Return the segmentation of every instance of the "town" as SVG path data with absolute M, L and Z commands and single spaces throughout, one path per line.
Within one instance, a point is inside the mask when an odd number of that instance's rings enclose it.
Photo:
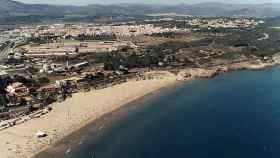
M 235 37 L 236 34 L 244 34 L 235 30 L 245 30 L 245 34 L 263 27 L 265 22 L 259 19 L 233 18 L 192 18 L 182 20 L 166 19 L 149 20 L 134 22 L 103 24 L 62 24 L 36 25 L 25 25 L 10 29 L 1 29 L 0 34 L 0 64 L 0 79 L 1 83 L 0 90 L 0 129 L 4 129 L 41 116 L 51 111 L 51 103 L 64 101 L 74 93 L 83 92 L 105 88 L 131 80 L 143 80 L 151 78 L 144 73 L 153 70 L 164 70 L 175 71 L 183 67 L 198 68 L 204 68 L 227 64 L 231 63 L 260 59 L 264 61 L 273 60 L 272 56 L 256 54 L 263 49 L 238 40 L 242 37 Z M 265 38 L 261 37 L 257 38 L 264 40 L 272 38 L 267 31 Z

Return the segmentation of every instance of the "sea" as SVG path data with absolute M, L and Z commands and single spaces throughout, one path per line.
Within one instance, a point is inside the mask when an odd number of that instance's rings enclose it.
M 280 66 L 258 71 L 242 70 L 218 76 L 212 79 L 200 79 L 185 83 L 181 83 L 175 86 L 163 89 L 148 95 L 106 116 L 69 136 L 51 148 L 37 155 L 38 158 L 53 158 L 57 157 L 74 158 L 280 158 Z

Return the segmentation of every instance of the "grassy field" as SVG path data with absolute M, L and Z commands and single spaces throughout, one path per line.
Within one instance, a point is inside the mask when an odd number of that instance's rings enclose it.
M 74 44 L 80 44 L 80 41 L 76 40 L 64 40 L 62 41 L 61 42 L 61 43 Z
M 158 37 L 148 36 L 138 36 L 134 39 L 131 40 L 137 45 L 139 45 L 143 47 L 149 46 L 156 45 L 171 41 L 180 41 L 189 42 L 199 40 L 205 38 L 205 37 L 193 34 L 194 35 L 184 36 L 180 36 L 173 38 Z

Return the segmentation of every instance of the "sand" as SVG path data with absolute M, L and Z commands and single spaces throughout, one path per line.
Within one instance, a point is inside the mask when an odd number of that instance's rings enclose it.
M 93 91 L 86 93 L 76 93 L 72 97 L 61 103 L 55 103 L 50 106 L 53 107 L 53 111 L 44 116 L 4 130 L 0 132 L 0 158 L 26 158 L 31 157 L 35 154 L 49 147 L 73 132 L 83 127 L 107 113 L 113 112 L 122 106 L 143 96 L 167 86 L 176 83 L 176 77 L 171 75 L 170 76 L 151 80 L 131 81 L 118 85 L 104 89 Z M 44 138 L 37 138 L 35 134 L 39 131 L 47 132 L 48 136 Z

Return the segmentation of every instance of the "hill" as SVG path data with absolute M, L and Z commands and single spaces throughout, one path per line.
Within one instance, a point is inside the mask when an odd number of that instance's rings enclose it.
M 280 4 L 258 4 L 254 5 L 248 4 L 236 4 L 214 3 L 204 3 L 196 4 L 188 5 L 190 4 L 172 5 L 157 5 L 135 4 L 127 4 L 105 5 L 72 6 L 40 5 L 42 4 L 26 4 L 19 2 L 11 0 L 0 0 L 0 23 L 9 22 L 22 22 L 20 21 L 27 22 L 40 21 L 48 19 L 54 19 L 58 18 L 63 19 L 70 16 L 82 17 L 86 18 L 93 19 L 97 17 L 108 16 L 142 16 L 147 14 L 168 13 L 173 13 L 197 16 L 212 17 L 219 17 L 223 16 L 232 17 L 244 16 L 249 17 L 274 17 L 280 15 Z

